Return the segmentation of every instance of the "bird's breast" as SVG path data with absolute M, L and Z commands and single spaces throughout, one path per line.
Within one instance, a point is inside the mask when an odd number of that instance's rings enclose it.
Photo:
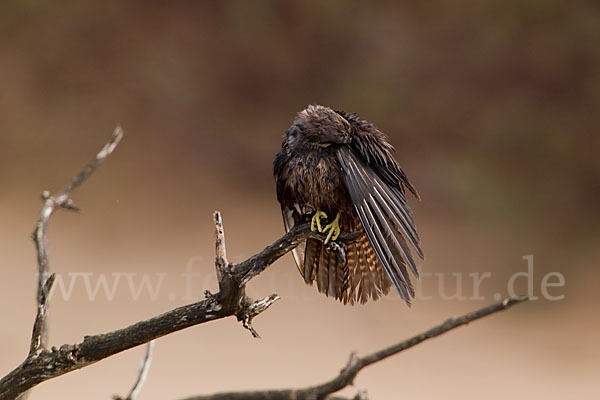
M 339 167 L 334 154 L 330 152 L 318 151 L 311 152 L 297 155 L 291 158 L 287 168 L 286 191 L 290 194 L 290 198 L 294 203 L 302 205 L 308 214 L 318 208 L 331 210 L 338 208 L 346 197 Z

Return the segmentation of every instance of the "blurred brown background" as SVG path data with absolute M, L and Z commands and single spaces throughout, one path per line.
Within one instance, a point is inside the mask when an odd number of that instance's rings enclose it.
M 395 294 L 367 306 L 345 307 L 305 286 L 288 255 L 249 286 L 251 296 L 279 293 L 283 299 L 254 322 L 263 339 L 255 340 L 232 319 L 202 325 L 159 339 L 142 399 L 176 398 L 192 394 L 235 389 L 295 387 L 318 383 L 335 375 L 354 349 L 363 354 L 413 335 L 452 315 L 493 303 L 495 294 L 507 295 L 507 282 L 514 273 L 528 269 L 523 256 L 534 254 L 533 293 L 541 299 L 453 332 L 365 370 L 357 377 L 356 387 L 366 387 L 374 399 L 487 398 L 592 398 L 599 394 L 600 359 L 598 299 L 600 156 L 600 8 L 597 2 L 522 1 L 518 2 L 433 1 L 409 6 L 396 2 L 348 2 L 344 1 L 116 2 L 26 0 L 0 3 L 0 316 L 0 376 L 16 366 L 26 354 L 34 314 L 35 256 L 30 238 L 43 189 L 58 190 L 103 145 L 118 122 L 127 134 L 113 156 L 73 196 L 83 213 L 56 213 L 50 229 L 51 268 L 68 284 L 70 272 L 114 279 L 114 273 L 146 273 L 153 282 L 166 273 L 155 301 L 145 292 L 136 301 L 123 280 L 110 301 L 101 291 L 92 301 L 80 279 L 67 299 L 56 289 L 52 298 L 50 341 L 53 345 L 78 342 L 84 335 L 108 331 L 192 301 L 182 274 L 190 264 L 195 274 L 191 295 L 199 299 L 205 289 L 215 290 L 211 214 L 216 208 L 223 212 L 230 259 L 240 261 L 280 236 L 283 229 L 272 178 L 272 160 L 295 113 L 313 102 L 358 113 L 388 134 L 400 161 L 424 200 L 412 201 L 426 256 L 421 271 L 437 275 L 422 278 L 421 296 L 409 310 Z M 130 389 L 143 351 L 140 347 L 39 386 L 31 398 L 104 399 Z M 542 298 L 540 284 L 550 271 L 564 275 L 565 287 L 551 287 L 550 294 L 565 298 L 554 302 Z M 474 301 L 470 273 L 491 273 Z M 466 300 L 444 298 L 456 292 L 459 275 Z M 528 289 L 524 278 L 516 280 L 520 293 Z

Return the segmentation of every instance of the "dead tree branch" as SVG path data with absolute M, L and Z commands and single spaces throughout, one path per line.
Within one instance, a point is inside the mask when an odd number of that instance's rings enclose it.
M 47 318 L 48 296 L 54 280 L 54 275 L 48 276 L 47 232 L 49 219 L 57 208 L 78 209 L 70 198 L 71 192 L 84 181 L 116 147 L 124 134 L 118 126 L 109 141 L 89 164 L 57 194 L 52 196 L 46 191 L 42 196 L 44 201 L 33 236 L 38 253 L 38 265 L 39 277 L 37 294 L 38 306 L 29 353 L 24 361 L 0 380 L 0 400 L 14 399 L 40 383 L 67 373 L 90 365 L 103 359 L 177 331 L 213 320 L 234 316 L 257 338 L 258 334 L 252 325 L 252 319 L 272 305 L 280 297 L 274 294 L 255 301 L 244 294 L 246 284 L 278 259 L 309 238 L 324 240 L 325 236 L 311 231 L 308 223 L 295 226 L 290 231 L 260 252 L 244 261 L 234 265 L 227 260 L 222 218 L 219 212 L 214 213 L 216 248 L 215 262 L 219 291 L 214 294 L 207 291 L 205 300 L 177 308 L 154 317 L 108 333 L 87 336 L 79 343 L 47 348 Z M 450 319 L 443 324 L 404 342 L 362 358 L 352 357 L 350 362 L 337 377 L 320 385 L 309 388 L 280 391 L 222 394 L 194 397 L 196 399 L 321 399 L 350 384 L 358 372 L 365 367 L 449 330 L 495 312 L 508 308 L 523 299 L 508 299 L 503 302 L 457 318 Z M 129 398 L 133 398 L 143 382 L 150 360 L 149 354 Z M 354 241 L 361 233 L 341 233 L 337 242 L 348 243 Z
M 160 315 L 108 333 L 84 337 L 82 342 L 75 344 L 64 344 L 58 349 L 42 350 L 34 357 L 29 357 L 20 365 L 0 380 L 0 400 L 11 399 L 42 382 L 89 365 L 125 350 L 130 349 L 171 333 L 199 324 L 235 315 L 240 320 L 250 323 L 251 319 L 275 301 L 279 297 L 275 294 L 254 302 L 243 293 L 245 285 L 241 284 L 242 279 L 248 275 L 255 276 L 279 258 L 290 251 L 307 238 L 312 237 L 324 239 L 323 235 L 311 232 L 309 223 L 293 227 L 289 232 L 259 253 L 240 263 L 233 265 L 225 262 L 222 278 L 219 282 L 220 290 L 217 294 L 207 293 L 207 298 L 201 301 L 174 309 Z M 354 235 L 343 236 L 352 240 Z
M 363 357 L 358 357 L 355 353 L 351 354 L 349 361 L 336 377 L 319 385 L 298 389 L 271 390 L 265 391 L 241 392 L 221 393 L 189 397 L 181 400 L 312 400 L 329 399 L 329 395 L 353 384 L 356 375 L 364 368 L 417 345 L 427 340 L 441 335 L 451 330 L 494 313 L 505 310 L 516 304 L 526 301 L 527 297 L 507 298 L 503 301 L 457 317 L 453 317 L 438 325 L 418 335 Z
M 51 195 L 47 190 L 42 193 L 43 204 L 40 210 L 35 229 L 32 235 L 37 251 L 38 269 L 37 314 L 34 324 L 30 347 L 29 356 L 35 355 L 38 351 L 46 348 L 47 334 L 48 294 L 54 281 L 54 275 L 48 276 L 48 246 L 47 235 L 49 219 L 58 207 L 70 210 L 79 210 L 70 197 L 72 192 L 86 179 L 91 175 L 94 171 L 118 145 L 123 135 L 121 127 L 117 126 L 107 143 L 87 165 L 64 187 L 57 194 Z
M 295 227 L 282 237 L 257 254 L 237 264 L 227 262 L 222 220 L 220 213 L 216 211 L 214 216 L 216 240 L 216 265 L 220 292 L 213 294 L 207 291 L 205 300 L 174 309 L 160 315 L 108 333 L 85 336 L 82 342 L 75 344 L 63 344 L 60 348 L 52 347 L 49 351 L 45 344 L 45 323 L 48 295 L 54 278 L 44 278 L 40 289 L 38 313 L 34 326 L 33 350 L 21 364 L 0 380 L 0 400 L 13 399 L 42 382 L 89 365 L 123 351 L 149 342 L 163 336 L 195 325 L 234 315 L 257 338 L 258 334 L 252 326 L 252 319 L 280 298 L 276 294 L 254 301 L 245 295 L 245 284 L 278 259 L 308 238 L 324 239 L 324 235 L 310 231 L 310 224 L 302 224 Z M 110 141 L 86 167 L 56 196 L 44 195 L 45 201 L 35 234 L 36 241 L 41 249 L 40 264 L 40 278 L 48 275 L 47 243 L 47 227 L 49 218 L 57 207 L 77 209 L 68 196 L 106 157 L 117 145 L 123 133 L 118 127 Z M 358 233 L 345 233 L 337 240 L 349 242 L 356 239 Z

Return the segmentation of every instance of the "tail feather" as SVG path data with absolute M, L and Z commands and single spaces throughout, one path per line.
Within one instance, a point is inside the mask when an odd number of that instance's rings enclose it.
M 311 284 L 316 278 L 319 268 L 319 261 L 321 253 L 322 244 L 319 240 L 313 239 L 307 239 L 306 244 L 303 265 L 303 275 L 304 279 L 307 284 Z
M 319 239 L 307 239 L 298 255 L 303 256 L 299 261 L 294 253 L 295 262 L 301 261 L 298 267 L 307 285 L 316 281 L 317 290 L 322 293 L 346 303 L 355 304 L 356 302 L 365 303 L 370 299 L 375 300 L 389 292 L 392 283 L 378 259 L 366 235 L 362 234 L 359 238 L 345 246 L 346 258 L 340 257 L 335 250 L 328 250 Z M 356 219 L 350 222 L 345 222 L 341 228 L 344 232 L 362 231 L 360 220 Z

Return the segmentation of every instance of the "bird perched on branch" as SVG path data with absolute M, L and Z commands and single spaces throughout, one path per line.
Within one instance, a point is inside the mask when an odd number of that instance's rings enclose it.
M 393 282 L 402 299 L 409 304 L 414 292 L 408 270 L 418 278 L 418 273 L 410 247 L 423 259 L 423 254 L 419 246 L 420 240 L 405 197 L 406 189 L 419 199 L 418 194 L 393 156 L 394 148 L 389 144 L 385 135 L 368 122 L 360 119 L 357 115 L 317 105 L 310 105 L 296 116 L 291 127 L 285 132 L 281 149 L 274 161 L 277 195 L 281 207 L 286 230 L 297 224 L 311 221 L 311 230 L 325 233 L 324 240 L 310 238 L 293 251 L 294 261 L 307 284 L 317 283 L 318 290 L 345 303 L 365 302 L 370 298 L 374 300 L 388 293 Z M 344 243 L 336 240 L 342 232 L 363 232 L 357 239 Z

